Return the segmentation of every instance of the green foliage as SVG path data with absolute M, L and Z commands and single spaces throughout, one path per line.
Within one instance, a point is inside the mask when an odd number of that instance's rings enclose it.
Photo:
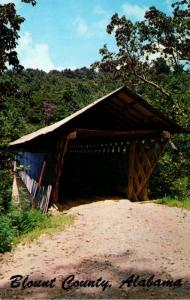
M 28 232 L 39 226 L 43 222 L 47 219 L 47 216 L 43 214 L 38 210 L 21 210 L 19 211 L 15 210 L 10 214 L 12 225 L 12 226 L 16 228 L 17 234 L 18 235 Z
M 9 210 L 6 216 L 0 214 L 0 253 L 8 251 L 12 249 L 12 246 L 16 244 L 22 240 L 30 241 L 40 236 L 40 234 L 46 233 L 50 233 L 61 230 L 64 230 L 65 226 L 72 224 L 74 218 L 71 216 L 61 215 L 55 216 L 51 216 L 47 214 L 43 214 L 41 211 L 32 209 L 24 210 L 18 207 L 19 206 L 12 205 Z
M 158 198 L 166 196 L 170 196 L 174 198 L 189 198 L 190 194 L 190 178 L 189 174 L 190 166 L 188 155 L 186 158 L 186 154 L 189 146 L 185 143 L 185 149 L 183 153 L 180 153 L 172 151 L 169 146 L 166 152 L 159 162 L 155 171 L 150 180 L 150 186 L 151 198 Z M 178 144 L 176 140 L 176 145 L 182 149 Z
M 21 187 L 19 190 L 19 197 L 20 203 L 19 201 L 19 206 L 12 204 L 12 205 L 9 210 L 8 215 L 11 220 L 11 222 L 12 226 L 16 229 L 17 235 L 28 232 L 32 230 L 41 224 L 45 219 L 46 221 L 47 216 L 41 213 L 43 212 L 34 209 L 30 209 L 31 204 L 30 203 L 25 190 Z
M 4 170 L 0 170 L 0 214 L 3 213 L 7 212 L 9 209 L 11 197 L 12 187 L 12 177 L 11 177 L 9 172 Z
M 173 195 L 175 195 L 175 197 L 179 199 L 179 198 L 186 199 L 190 198 L 190 177 L 186 176 L 187 177 L 181 177 L 176 179 L 172 182 L 171 189 Z
M 116 76 L 127 80 L 131 84 L 138 86 L 142 84 L 152 88 L 163 96 L 168 100 L 172 100 L 174 93 L 168 86 L 164 86 L 163 81 L 160 82 L 157 77 L 158 71 L 166 73 L 172 72 L 179 73 L 189 70 L 190 56 L 189 45 L 190 23 L 190 5 L 188 0 L 175 2 L 172 6 L 173 12 L 169 15 L 151 6 L 145 13 L 144 20 L 140 22 L 133 22 L 124 16 L 120 17 L 116 12 L 112 17 L 110 22 L 107 26 L 107 34 L 113 34 L 118 49 L 114 52 L 110 52 L 106 45 L 99 51 L 102 56 L 102 60 L 93 64 L 93 68 L 101 70 L 108 70 Z
M 43 71 L 27 69 L 20 74 L 16 76 L 10 71 L 5 74 L 1 80 L 8 80 L 17 86 L 17 92 L 13 102 L 13 96 L 7 96 L 5 104 L 3 103 L 1 114 L 5 117 L 8 112 L 9 116 L 3 124 L 2 120 L 3 138 L 1 142 L 4 146 L 9 141 L 19 137 L 32 131 L 55 122 L 69 115 L 78 109 L 83 107 L 98 98 L 113 90 L 122 84 L 122 80 L 117 80 L 113 81 L 110 77 L 109 73 L 95 73 L 87 69 L 83 69 L 74 71 L 52 71 L 47 74 Z M 145 86 L 138 85 L 136 89 L 148 102 L 165 114 L 177 121 L 182 127 L 187 127 L 190 122 L 190 107 L 189 103 L 190 87 L 190 78 L 188 73 L 168 73 L 160 61 L 161 66 L 156 66 L 164 71 L 157 74 L 157 78 L 165 88 L 169 87 L 175 94 L 172 100 L 167 100 L 158 94 L 155 98 L 155 89 Z M 179 151 L 173 151 L 169 145 L 167 148 L 167 152 L 160 161 L 151 181 L 150 187 L 151 197 L 156 198 L 168 195 L 176 196 L 172 188 L 172 184 L 175 180 L 189 176 L 190 170 L 190 162 L 189 164 L 190 151 L 189 136 L 185 134 L 180 134 L 172 138 Z M 129 84 L 126 80 L 123 84 Z M 12 116 L 15 115 L 16 119 Z
M 23 233 L 15 239 L 14 238 L 14 243 L 17 243 L 21 241 L 25 242 L 29 242 L 32 241 L 37 238 L 42 234 L 51 234 L 55 232 L 63 231 L 64 230 L 66 226 L 68 226 L 72 224 L 74 220 L 74 218 L 72 215 L 68 215 L 60 214 L 61 215 L 53 216 L 48 215 L 44 215 L 43 214 L 44 218 L 34 229 L 23 234 Z
M 27 69 L 17 76 L 10 71 L 5 73 L 0 82 L 11 82 L 13 86 L 17 87 L 14 95 L 5 95 L 1 104 L 2 109 L 0 117 L 0 122 L 2 125 L 4 140 L 4 144 L 8 143 L 9 141 L 42 127 L 58 121 L 100 97 L 120 86 L 122 82 L 116 81 L 111 81 L 109 75 L 97 74 L 90 70 L 85 68 L 81 69 L 82 70 L 70 71 L 66 70 L 61 72 L 57 71 L 52 71 L 47 74 L 43 71 Z
M 112 72 L 114 78 L 121 78 L 125 84 L 143 96 L 150 104 L 170 117 L 183 127 L 189 129 L 190 119 L 190 107 L 189 103 L 190 89 L 189 63 L 190 63 L 189 41 L 190 25 L 190 4 L 189 0 L 182 0 L 172 3 L 172 13 L 169 15 L 151 6 L 146 12 L 144 18 L 141 22 L 133 22 L 124 16 L 120 17 L 116 12 L 112 17 L 110 22 L 107 27 L 108 34 L 113 34 L 116 42 L 117 48 L 115 52 L 110 52 L 106 45 L 99 51 L 102 56 L 102 60 L 93 65 L 94 69 Z M 189 186 L 190 162 L 189 164 L 190 150 L 189 135 L 185 134 L 181 134 L 172 138 L 179 150 L 174 152 L 169 146 L 164 156 L 160 161 L 151 179 L 150 185 L 151 195 L 154 198 L 162 197 L 166 195 L 171 195 L 174 197 L 188 197 L 189 193 Z
M 12 228 L 11 220 L 8 216 L 0 215 L 0 225 L 1 223 L 0 230 L 0 253 L 2 253 L 11 249 L 13 240 L 15 235 L 15 231 L 13 227 Z
M 124 84 L 141 94 L 148 102 L 178 122 L 181 126 L 188 128 L 190 121 L 190 109 L 189 100 L 190 94 L 189 57 L 189 13 L 189 0 L 182 0 L 173 4 L 173 13 L 169 16 L 153 7 L 149 8 L 145 15 L 145 19 L 141 22 L 135 22 L 114 14 L 106 29 L 109 34 L 114 34 L 118 48 L 117 53 L 111 53 L 105 45 L 101 50 L 102 60 L 93 66 L 99 68 L 99 73 L 85 67 L 74 71 L 68 70 L 61 71 L 53 70 L 48 73 L 38 70 L 27 69 L 17 74 L 7 68 L 8 64 L 18 71 L 22 70 L 15 49 L 19 35 L 20 26 L 25 19 L 17 15 L 14 4 L 0 5 L 0 34 L 2 41 L 0 59 L 0 125 L 1 131 L 0 152 L 0 221 L 3 225 L 0 229 L 0 252 L 10 249 L 14 235 L 18 238 L 24 234 L 35 236 L 43 232 L 55 229 L 60 224 L 65 224 L 64 216 L 53 218 L 46 216 L 35 210 L 29 210 L 29 204 L 25 199 L 25 195 L 21 193 L 21 209 L 10 207 L 11 191 L 11 163 L 12 158 L 8 148 L 9 142 L 21 136 L 62 119 L 100 97 Z M 172 137 L 179 151 L 173 151 L 169 146 L 151 179 L 150 188 L 152 197 L 156 198 L 165 196 L 180 199 L 188 199 L 189 195 L 190 153 L 190 145 L 188 136 L 184 134 Z M 22 2 L 36 4 L 36 0 L 22 0 Z M 6 218 L 2 215 L 6 213 Z
M 170 197 L 165 197 L 161 199 L 158 199 L 156 202 L 156 203 L 166 205 L 172 207 L 176 207 L 185 209 L 190 210 L 190 198 L 186 199 L 187 198 L 183 199 L 183 198 L 178 199 Z
M 1 40 L 0 48 L 1 46 L 0 57 L 0 74 L 2 74 L 6 69 L 7 71 L 7 65 L 12 66 L 14 70 L 19 71 L 23 68 L 22 67 L 19 63 L 18 57 L 15 49 L 17 45 L 17 41 L 19 37 L 19 33 L 21 24 L 24 22 L 24 18 L 17 14 L 15 7 L 15 4 L 11 2 L 3 5 L 0 4 L 0 34 Z M 35 0 L 22 0 L 22 2 L 28 3 L 32 3 L 32 6 L 33 5 L 37 4 Z
M 24 239 L 27 240 L 32 240 L 36 238 L 43 233 L 50 233 L 55 231 L 64 230 L 65 226 L 71 224 L 74 220 L 72 216 L 59 215 L 57 216 L 51 216 L 47 214 L 43 214 L 41 211 L 34 209 L 30 209 L 30 204 L 28 201 L 26 193 L 24 189 L 21 189 L 19 194 L 20 198 L 20 203 L 17 205 L 10 203 L 5 215 L 5 209 L 2 211 L 0 211 L 0 253 L 11 250 L 12 246 Z
M 12 156 L 8 150 L 8 143 L 13 139 L 19 136 L 23 129 L 26 130 L 27 126 L 27 122 L 19 109 L 19 103 L 20 95 L 17 84 L 7 76 L 9 72 L 4 76 L 5 71 L 12 67 L 14 71 L 21 71 L 23 67 L 20 65 L 16 50 L 20 27 L 24 20 L 24 18 L 18 15 L 15 6 L 15 4 L 10 2 L 4 5 L 0 4 L 0 80 L 0 126 L 1 130 L 0 143 L 0 213 L 4 212 L 8 210 L 11 197 L 11 164 Z M 22 2 L 30 3 L 35 6 L 36 0 L 22 0 Z M 31 130 L 31 128 L 27 130 Z
M 118 87 L 119 82 L 110 82 L 109 77 L 101 74 L 96 74 L 88 69 L 84 68 L 80 70 L 72 71 L 67 70 L 63 72 L 53 71 L 48 74 L 42 71 L 29 69 L 24 71 L 20 74 L 15 75 L 12 71 L 7 71 L 0 78 L 0 85 L 6 85 L 7 87 L 0 102 L 0 126 L 1 130 L 0 149 L 0 211 L 4 210 L 8 210 L 9 203 L 11 199 L 11 184 L 12 178 L 11 173 L 12 163 L 12 156 L 8 148 L 8 143 L 26 134 L 36 130 L 41 127 L 55 122 L 65 117 L 88 104 L 92 101 Z
M 34 7 L 36 5 L 37 1 L 35 0 L 20 0 L 25 3 L 31 3 Z
M 29 205 L 24 190 L 21 190 L 20 197 L 21 202 L 19 207 L 10 202 L 11 197 L 8 193 L 7 186 L 10 185 L 10 178 L 8 175 L 6 178 L 4 173 L 2 173 L 3 179 L 1 182 L 1 192 L 0 196 L 2 197 L 1 205 L 0 218 L 0 222 L 1 226 L 0 231 L 0 252 L 7 251 L 11 249 L 14 238 L 19 236 L 24 233 L 28 232 L 32 230 L 41 224 L 47 217 L 39 211 L 29 209 Z M 3 214 L 6 213 L 6 216 Z
M 26 188 L 20 187 L 19 190 L 19 203 L 20 207 L 23 212 L 28 211 L 31 207 L 31 203 L 29 197 L 26 196 L 28 195 L 27 192 Z

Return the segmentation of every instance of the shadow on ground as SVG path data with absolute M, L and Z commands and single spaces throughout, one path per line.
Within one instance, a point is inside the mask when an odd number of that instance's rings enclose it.
M 99 195 L 95 196 L 93 195 L 94 196 L 78 197 L 68 197 L 63 200 L 62 203 L 57 205 L 60 211 L 63 211 L 68 210 L 74 207 L 76 207 L 82 205 L 98 202 L 102 202 L 107 200 L 118 201 L 125 199 L 122 197 L 110 195 Z
M 99 257 L 96 260 L 96 257 L 87 259 L 83 258 L 79 264 L 71 265 L 62 265 L 60 260 L 60 264 L 58 267 L 52 268 L 52 275 L 50 279 L 45 276 L 40 277 L 39 274 L 34 273 L 30 276 L 30 280 L 36 281 L 37 280 L 49 280 L 53 278 L 58 274 L 56 278 L 56 286 L 53 288 L 37 288 L 23 289 L 19 288 L 15 289 L 10 289 L 10 281 L 3 286 L 0 286 L 0 299 L 66 299 L 70 298 L 79 299 L 100 299 L 104 298 L 111 299 L 146 299 L 144 298 L 153 299 L 185 299 L 190 298 L 190 278 L 182 278 L 182 287 L 127 287 L 125 284 L 121 289 L 119 287 L 123 281 L 133 274 L 139 275 L 141 279 L 148 279 L 151 275 L 155 275 L 154 280 L 158 279 L 167 280 L 176 280 L 180 278 L 171 278 L 170 274 L 165 273 L 161 270 L 153 273 L 146 269 L 142 270 L 127 267 L 127 262 L 131 254 L 130 251 L 125 252 L 120 255 L 111 255 Z M 95 280 L 101 277 L 113 285 L 109 288 L 106 288 L 104 292 L 101 287 L 87 288 L 83 287 L 79 288 L 72 288 L 67 291 L 61 288 L 61 286 L 66 277 L 71 274 L 75 274 L 75 280 Z M 140 261 L 136 261 L 137 265 Z

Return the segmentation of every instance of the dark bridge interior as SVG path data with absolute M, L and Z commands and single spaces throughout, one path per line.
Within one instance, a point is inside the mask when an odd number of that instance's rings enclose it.
M 73 143 L 69 148 L 65 158 L 64 167 L 60 184 L 60 198 L 64 203 L 64 199 L 74 196 L 102 195 L 125 196 L 125 198 L 127 193 L 128 173 L 129 142 L 117 142 L 85 143 L 81 144 Z

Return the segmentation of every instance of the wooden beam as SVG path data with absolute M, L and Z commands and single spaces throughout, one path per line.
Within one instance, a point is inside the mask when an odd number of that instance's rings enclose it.
M 75 130 L 77 139 L 78 138 L 100 138 L 111 137 L 115 138 L 120 137 L 118 138 L 127 137 L 137 137 L 135 138 L 142 137 L 152 136 L 154 137 L 158 136 L 163 132 L 159 130 L 140 130 L 122 131 L 110 131 L 104 130 L 86 129 L 80 128 Z
M 59 186 L 61 175 L 62 168 L 66 151 L 67 150 L 68 142 L 69 141 L 68 137 L 66 138 L 60 142 L 59 146 L 58 146 L 57 161 L 55 168 L 55 183 L 52 190 L 51 198 L 51 202 L 56 204 L 57 202 L 58 204 L 59 194 Z
M 135 168 L 134 167 L 135 160 L 136 146 L 136 141 L 135 141 L 131 143 L 130 148 L 129 155 L 129 159 L 128 176 L 128 192 L 127 190 L 128 198 L 131 200 L 137 200 L 135 196 L 134 185 Z
M 66 152 L 68 146 L 69 140 L 75 139 L 77 135 L 76 136 L 76 131 L 73 131 L 61 140 L 58 141 L 57 146 L 56 160 L 55 171 L 55 183 L 52 190 L 51 197 L 51 203 L 58 203 L 59 197 L 59 187 L 62 171 L 63 166 Z

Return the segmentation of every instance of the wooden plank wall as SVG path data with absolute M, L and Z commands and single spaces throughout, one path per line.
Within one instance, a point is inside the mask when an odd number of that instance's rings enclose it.
M 50 195 L 51 195 L 52 185 L 44 186 L 46 185 L 41 185 L 40 179 L 41 181 L 43 176 L 41 173 L 41 180 L 39 177 L 39 181 L 37 181 L 29 176 L 26 171 L 19 171 L 19 174 L 22 180 L 26 186 L 27 190 L 28 190 L 32 197 L 32 205 L 33 207 L 37 207 L 44 212 L 47 212 L 49 203 Z M 43 166 L 42 168 L 44 168 L 44 163 Z

